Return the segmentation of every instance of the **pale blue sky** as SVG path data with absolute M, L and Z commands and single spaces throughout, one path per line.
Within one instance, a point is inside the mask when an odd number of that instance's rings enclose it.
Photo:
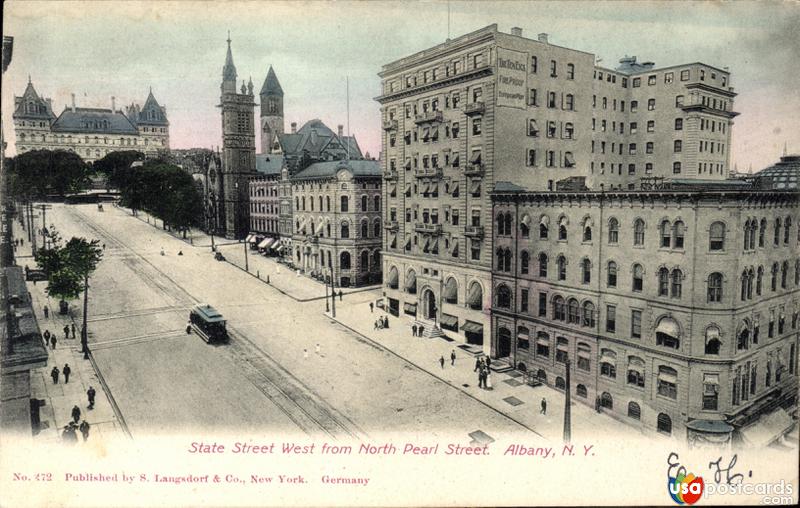
M 170 116 L 173 148 L 220 145 L 219 87 L 227 30 L 231 30 L 234 59 L 241 80 L 251 76 L 258 91 L 269 65 L 273 65 L 285 92 L 286 123 L 319 117 L 333 128 L 346 121 L 345 76 L 350 76 L 351 132 L 357 136 L 363 148 L 376 156 L 380 148 L 379 105 L 372 99 L 379 94 L 379 72 L 383 64 L 444 41 L 447 37 L 447 2 L 48 2 L 12 1 L 4 3 L 4 34 L 15 36 L 13 61 L 3 78 L 2 103 L 4 114 L 13 108 L 13 94 L 22 94 L 29 73 L 38 92 L 53 99 L 57 114 L 68 104 L 74 91 L 79 105 L 110 107 L 110 97 L 115 94 L 118 105 L 144 101 L 150 86 Z M 739 113 L 733 131 L 732 161 L 742 170 L 758 170 L 778 160 L 786 141 L 790 152 L 800 152 L 800 92 L 796 80 L 800 49 L 800 4 L 793 2 L 481 2 L 451 1 L 451 37 L 495 23 L 505 32 L 520 25 L 528 36 L 548 31 L 552 43 L 594 53 L 611 67 L 625 54 L 663 66 L 699 61 L 718 67 L 730 67 L 733 85 L 739 94 L 734 107 Z M 14 153 L 10 114 L 2 115 L 10 154 Z

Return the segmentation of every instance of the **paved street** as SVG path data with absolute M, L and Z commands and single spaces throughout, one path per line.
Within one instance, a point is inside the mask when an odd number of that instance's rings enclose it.
M 104 213 L 91 206 L 54 206 L 51 220 L 66 239 L 75 234 L 99 239 L 106 244 L 106 255 L 90 284 L 90 341 L 96 362 L 132 434 L 184 430 L 195 427 L 224 430 L 299 430 L 308 434 L 338 437 L 366 436 L 387 432 L 400 432 L 428 437 L 461 435 L 480 430 L 494 437 L 523 431 L 535 440 L 537 436 L 522 425 L 428 371 L 325 316 L 323 299 L 301 303 L 228 263 L 215 262 L 207 247 L 190 245 L 130 216 L 128 211 L 109 206 Z M 189 306 L 202 300 L 216 306 L 228 320 L 233 337 L 229 346 L 210 346 L 183 331 Z M 316 282 L 300 277 L 307 284 L 319 287 Z M 371 293 L 356 293 L 364 299 Z

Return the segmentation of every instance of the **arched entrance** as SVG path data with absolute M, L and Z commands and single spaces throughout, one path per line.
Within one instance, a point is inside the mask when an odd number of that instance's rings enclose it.
M 436 320 L 437 311 L 436 300 L 434 293 L 431 289 L 426 289 L 423 294 L 423 303 L 424 315 L 426 319 L 432 320 Z
M 499 329 L 498 337 L 498 341 L 497 358 L 505 358 L 510 356 L 511 350 L 511 332 L 506 328 L 504 327 Z

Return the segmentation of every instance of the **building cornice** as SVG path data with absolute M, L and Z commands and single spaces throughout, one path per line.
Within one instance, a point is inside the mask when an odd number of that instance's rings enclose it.
M 485 64 L 484 66 L 436 81 L 432 83 L 427 83 L 380 96 L 373 99 L 382 104 L 437 89 L 493 74 L 493 69 L 489 64 Z

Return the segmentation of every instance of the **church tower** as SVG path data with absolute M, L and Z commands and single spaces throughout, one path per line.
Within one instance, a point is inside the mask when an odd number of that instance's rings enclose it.
M 261 110 L 260 114 L 261 138 L 261 142 L 260 146 L 262 154 L 270 153 L 278 136 L 284 134 L 283 90 L 271 65 L 260 92 Z
M 239 94 L 236 89 L 237 72 L 233 62 L 229 35 L 226 59 L 222 74 L 221 95 L 221 113 L 223 142 L 222 165 L 222 206 L 218 208 L 225 216 L 218 223 L 224 226 L 226 238 L 239 239 L 245 238 L 249 230 L 249 212 L 248 179 L 255 174 L 255 161 L 254 98 L 252 80 L 246 85 L 243 81 Z

